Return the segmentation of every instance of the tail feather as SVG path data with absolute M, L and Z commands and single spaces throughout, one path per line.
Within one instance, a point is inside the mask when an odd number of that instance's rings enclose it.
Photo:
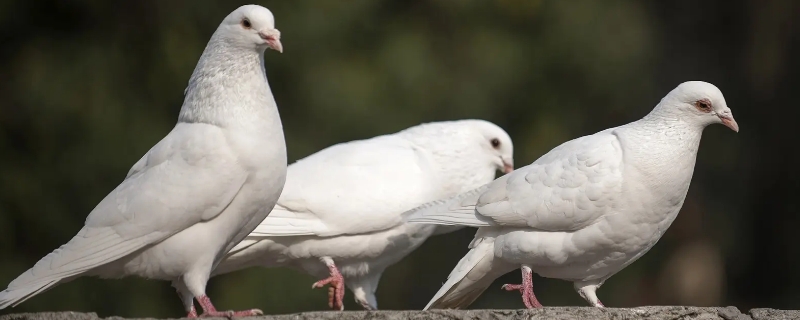
M 112 228 L 95 229 L 91 228 L 84 228 L 66 244 L 52 252 L 40 260 L 30 269 L 19 276 L 9 284 L 8 288 L 0 292 L 0 309 L 17 305 L 57 284 L 68 281 L 94 268 L 121 258 L 145 246 L 151 242 L 149 237 L 142 237 L 130 240 L 121 239 Z
M 494 280 L 515 268 L 513 265 L 499 260 L 494 257 L 494 237 L 485 237 L 474 241 L 470 251 L 462 258 L 448 277 L 449 278 L 424 309 L 461 309 L 470 305 L 491 285 Z
M 12 297 L 9 296 L 11 292 L 7 293 L 0 293 L 0 309 L 6 308 L 10 306 L 15 306 L 33 297 L 34 296 L 46 291 L 53 286 L 60 283 L 60 280 L 55 280 L 47 283 L 42 284 L 39 286 L 34 286 L 28 287 L 23 290 L 14 291 L 14 296 Z
M 490 223 L 475 212 L 475 207 L 481 195 L 488 189 L 489 185 L 485 185 L 481 187 L 452 197 L 430 202 L 408 211 L 402 214 L 404 220 L 410 223 L 433 224 L 455 226 L 455 225 L 477 227 L 490 226 Z

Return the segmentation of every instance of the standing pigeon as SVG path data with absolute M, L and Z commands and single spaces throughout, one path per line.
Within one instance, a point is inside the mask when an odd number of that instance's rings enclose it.
M 492 181 L 498 169 L 507 172 L 513 171 L 512 142 L 505 130 L 489 122 L 480 119 L 422 124 L 393 134 L 335 145 L 322 150 L 289 166 L 286 187 L 273 211 L 248 237 L 233 249 L 214 271 L 215 275 L 255 266 L 273 267 L 290 266 L 303 270 L 314 276 L 325 279 L 315 283 L 313 288 L 331 284 L 329 307 L 342 310 L 345 284 L 353 291 L 357 302 L 367 309 L 377 309 L 375 291 L 383 271 L 420 246 L 438 227 L 434 225 L 411 225 L 403 222 L 402 213 L 424 203 L 466 192 Z
M 277 201 L 285 182 L 287 160 L 283 132 L 277 108 L 265 75 L 262 56 L 267 47 L 282 51 L 279 31 L 275 29 L 272 12 L 260 6 L 248 5 L 238 8 L 227 16 L 212 36 L 191 77 L 177 123 L 173 130 L 134 164 L 124 181 L 100 202 L 86 219 L 85 226 L 67 243 L 46 256 L 9 284 L 8 288 L 0 293 L 0 309 L 15 305 L 58 284 L 83 276 L 118 278 L 130 275 L 170 281 L 190 292 L 203 308 L 205 316 L 245 316 L 262 313 L 256 309 L 239 312 L 218 312 L 204 292 L 211 271 L 230 249 L 240 241 L 264 219 Z M 189 317 L 197 317 L 193 307 Z
M 544 277 L 571 280 L 579 294 L 593 306 L 603 307 L 595 292 L 607 279 L 643 255 L 656 243 L 676 217 L 683 203 L 689 187 L 703 130 L 709 124 L 722 123 L 738 133 L 738 126 L 720 91 L 713 85 L 705 82 L 694 81 L 683 83 L 673 90 L 645 117 L 632 123 L 569 141 L 555 148 L 532 163 L 477 189 L 449 199 L 423 206 L 408 213 L 410 222 L 479 227 L 468 253 L 460 261 L 426 308 L 462 308 L 468 306 L 498 277 L 517 268 L 522 270 L 522 284 L 502 286 L 506 290 L 519 290 L 527 308 L 541 307 L 533 292 L 531 278 L 532 271 Z

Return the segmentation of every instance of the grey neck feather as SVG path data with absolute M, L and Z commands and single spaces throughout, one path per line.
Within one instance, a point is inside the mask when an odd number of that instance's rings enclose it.
M 264 121 L 277 122 L 280 127 L 279 117 L 275 101 L 267 81 L 263 60 L 263 50 L 258 51 L 251 49 L 238 47 L 231 43 L 227 43 L 218 31 L 212 37 L 205 49 L 190 79 L 179 116 L 179 122 L 198 123 L 206 123 L 223 127 L 238 126 L 265 126 Z

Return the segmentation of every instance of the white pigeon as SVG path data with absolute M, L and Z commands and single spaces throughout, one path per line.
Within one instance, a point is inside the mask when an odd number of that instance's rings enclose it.
M 260 6 L 249 5 L 238 8 L 226 17 L 209 41 L 190 79 L 177 123 L 173 130 L 135 163 L 122 183 L 103 199 L 88 216 L 84 227 L 67 243 L 46 256 L 9 284 L 8 288 L 0 293 L 0 309 L 19 304 L 57 284 L 82 276 L 98 276 L 104 278 L 119 278 L 130 275 L 169 281 L 188 290 L 199 302 L 207 316 L 241 316 L 259 314 L 259 310 L 218 312 L 204 292 L 212 268 L 239 242 L 265 218 L 278 199 L 285 182 L 287 159 L 282 126 L 276 104 L 266 79 L 262 56 L 267 47 L 282 51 L 279 31 L 275 29 L 272 12 Z
M 545 277 L 572 281 L 579 294 L 593 306 L 603 307 L 595 292 L 607 279 L 646 253 L 660 238 L 676 217 L 683 203 L 689 187 L 703 130 L 709 124 L 722 123 L 738 133 L 738 126 L 720 91 L 713 85 L 705 82 L 694 81 L 683 83 L 666 95 L 650 113 L 640 120 L 569 141 L 555 148 L 532 163 L 477 189 L 452 198 L 425 205 L 408 213 L 410 222 L 479 227 L 468 253 L 461 259 L 444 284 L 425 308 L 461 308 L 469 306 L 497 277 L 521 267 L 523 280 L 521 285 L 504 285 L 505 290 L 520 290 L 527 308 L 541 307 L 532 290 L 531 271 Z
M 213 274 L 221 274 L 253 266 L 271 267 L 288 266 L 303 270 L 314 276 L 327 279 L 315 283 L 314 288 L 330 284 L 329 307 L 341 310 L 345 283 L 353 292 L 357 302 L 367 309 L 377 309 L 375 291 L 383 271 L 420 246 L 437 229 L 436 225 L 410 225 L 403 222 L 402 213 L 424 203 L 466 192 L 492 181 L 497 170 L 513 171 L 513 148 L 511 139 L 503 129 L 482 119 L 421 124 L 393 134 L 334 145 L 309 156 L 289 166 L 286 185 L 277 205 L 265 220 L 221 262 Z

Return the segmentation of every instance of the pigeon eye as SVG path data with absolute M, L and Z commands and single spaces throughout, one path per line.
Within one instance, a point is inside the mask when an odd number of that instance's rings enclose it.
M 246 18 L 244 18 L 241 23 L 242 26 L 246 29 L 250 29 L 252 26 L 250 20 Z
M 712 111 L 712 109 L 710 101 L 703 99 L 704 100 L 699 100 L 695 102 L 695 106 L 699 111 L 703 112 L 708 113 Z
M 497 138 L 493 138 L 491 141 L 491 143 L 492 147 L 497 148 L 499 147 L 501 143 L 500 142 Z

